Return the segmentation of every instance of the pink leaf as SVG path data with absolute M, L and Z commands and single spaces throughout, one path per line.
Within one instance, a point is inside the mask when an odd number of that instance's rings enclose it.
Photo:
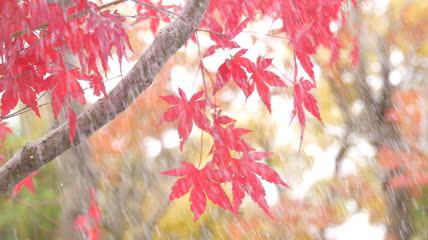
M 38 172 L 36 171 L 32 173 L 27 177 L 25 178 L 19 183 L 15 186 L 12 192 L 12 198 L 16 197 L 16 195 L 20 192 L 23 187 L 27 188 L 34 196 L 35 193 L 34 188 L 34 184 L 32 178 L 34 176 L 38 174 Z
M 77 123 L 77 118 L 76 114 L 71 107 L 68 107 L 67 109 L 66 116 L 69 120 L 69 126 L 70 130 L 69 135 L 69 139 L 70 143 L 73 143 L 73 140 L 75 136 Z
M 8 127 L 7 126 L 7 122 L 0 122 L 0 139 L 3 141 L 5 141 L 6 137 L 6 134 L 13 134 L 12 130 Z

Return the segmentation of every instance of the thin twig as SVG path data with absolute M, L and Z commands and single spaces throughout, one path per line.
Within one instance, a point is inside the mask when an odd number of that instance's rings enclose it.
M 151 8 L 158 11 L 168 15 L 171 16 L 171 15 L 174 16 L 178 16 L 178 14 L 174 12 L 158 7 L 150 4 L 148 4 L 144 2 L 142 2 L 138 0 L 131 0 L 134 2 L 139 5 L 145 6 L 146 7 Z
M 340 167 L 343 159 L 345 155 L 348 150 L 349 146 L 348 139 L 350 135 L 351 131 L 349 128 L 348 128 L 342 140 L 342 144 L 337 155 L 336 154 L 335 163 L 335 167 L 334 176 L 337 177 L 339 172 Z
M 197 31 L 207 32 L 213 34 L 220 36 L 223 36 L 224 34 L 219 32 L 211 31 L 212 30 L 198 28 Z
M 343 95 L 344 90 L 340 88 L 338 81 L 328 76 L 327 77 L 327 82 L 330 88 L 332 93 L 336 99 L 336 102 L 342 113 L 346 124 L 351 124 L 352 120 L 352 116 L 350 112 L 349 111 L 350 107 L 348 102 L 344 94 Z
M 204 111 L 209 102 L 208 95 L 208 91 L 207 87 L 204 72 L 204 68 L 205 70 L 202 59 L 203 60 L 201 52 L 200 44 L 197 31 L 196 33 L 195 31 L 196 40 L 198 49 L 198 53 L 200 64 L 202 78 L 204 86 L 205 94 L 205 102 Z M 201 131 L 200 150 L 200 156 L 198 168 L 200 168 L 201 163 L 202 161 L 203 143 L 203 132 L 205 131 Z
M 280 36 L 278 36 L 266 33 L 259 32 L 253 31 L 242 31 L 241 33 L 255 34 L 259 34 L 274 38 L 278 38 L 286 40 L 290 40 L 291 39 L 286 37 Z
M 390 81 L 389 77 L 391 69 L 391 67 L 390 62 L 388 57 L 389 53 L 385 42 L 383 38 L 379 36 L 378 40 L 379 58 L 381 66 L 381 72 L 383 80 L 382 97 L 379 104 L 380 110 L 379 112 L 380 116 L 378 117 L 383 117 L 386 111 L 390 108 L 392 104 L 391 100 L 391 96 L 393 89 L 393 87 Z

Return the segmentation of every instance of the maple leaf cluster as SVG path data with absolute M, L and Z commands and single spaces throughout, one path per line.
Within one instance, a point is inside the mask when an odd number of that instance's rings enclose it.
M 124 24 L 125 18 L 116 11 L 104 10 L 104 6 L 100 6 L 88 0 L 72 0 L 67 6 L 63 6 L 43 0 L 5 0 L 0 2 L 0 58 L 0 120 L 15 116 L 17 114 L 10 114 L 20 101 L 40 117 L 39 101 L 47 90 L 51 92 L 51 104 L 55 120 L 63 108 L 65 117 L 69 119 L 69 141 L 73 141 L 76 132 L 77 116 L 71 106 L 72 101 L 76 101 L 83 105 L 86 101 L 83 90 L 82 83 L 87 81 L 96 96 L 107 95 L 101 72 L 108 72 L 108 60 L 112 55 L 114 47 L 120 65 L 126 54 L 126 49 L 132 50 Z M 14 189 L 12 194 L 14 198 L 22 188 L 26 187 L 34 194 L 34 188 L 32 177 L 38 172 L 34 172 L 22 181 Z M 140 18 L 136 21 L 141 22 L 148 13 L 153 13 L 151 6 L 156 6 L 150 1 L 142 1 L 147 5 L 139 5 L 137 9 Z M 4 141 L 7 134 L 12 132 L 5 122 L 0 122 L 0 139 Z M 177 9 L 176 5 L 166 6 L 159 2 L 157 7 Z M 159 24 L 150 23 L 151 29 L 154 33 Z M 69 55 L 78 60 L 70 63 Z M 159 23 L 159 19 L 150 19 Z M 164 22 L 169 19 L 163 18 Z
M 70 106 L 73 99 L 82 104 L 86 102 L 80 81 L 88 81 L 95 95 L 106 94 L 105 88 L 97 61 L 99 60 L 104 71 L 108 71 L 108 59 L 109 58 L 113 45 L 120 60 L 124 55 L 125 47 L 130 47 L 129 39 L 121 23 L 125 20 L 118 13 L 107 10 L 102 11 L 96 4 L 86 0 L 73 1 L 70 5 L 64 8 L 54 3 L 49 3 L 45 0 L 26 0 L 21 1 L 7 0 L 0 2 L 0 26 L 2 30 L 0 34 L 0 56 L 2 56 L 0 64 L 0 92 L 3 92 L 0 108 L 2 117 L 6 117 L 15 107 L 19 100 L 36 113 L 40 117 L 37 95 L 51 89 L 53 113 L 56 119 L 62 108 L 66 107 L 66 115 L 70 121 L 70 142 L 74 138 L 76 126 L 76 115 Z M 77 66 L 66 57 L 68 51 L 78 59 Z
M 293 118 L 297 115 L 303 133 L 305 125 L 305 109 L 321 121 L 316 100 L 310 92 L 316 85 L 311 56 L 321 44 L 332 50 L 332 61 L 336 60 L 342 43 L 330 29 L 330 22 L 345 20 L 340 7 L 347 0 L 280 0 L 276 1 L 254 0 L 241 1 L 231 0 L 212 0 L 200 28 L 207 31 L 214 44 L 208 47 L 203 57 L 211 56 L 218 50 L 239 50 L 219 67 L 211 91 L 206 89 L 191 96 L 189 100 L 184 92 L 179 88 L 179 96 L 163 96 L 163 100 L 173 106 L 163 116 L 162 121 L 172 122 L 178 120 L 178 133 L 181 139 L 180 150 L 188 139 L 194 124 L 213 138 L 211 161 L 201 168 L 182 161 L 183 168 L 168 171 L 163 174 L 181 177 L 173 187 L 170 200 L 178 198 L 190 191 L 191 208 L 197 220 L 205 210 L 207 198 L 222 207 L 236 213 L 246 193 L 271 217 L 265 198 L 266 194 L 260 179 L 288 187 L 276 172 L 260 161 L 271 153 L 257 152 L 243 137 L 249 130 L 235 127 L 236 120 L 221 114 L 221 109 L 206 96 L 216 94 L 232 80 L 243 92 L 247 98 L 256 92 L 271 113 L 271 88 L 286 88 L 286 83 L 276 74 L 268 70 L 272 63 L 272 59 L 260 57 L 254 62 L 244 56 L 248 50 L 241 47 L 234 39 L 239 34 L 253 21 L 261 17 L 269 17 L 272 21 L 281 20 L 283 25 L 278 33 L 288 35 L 289 41 L 283 45 L 294 48 L 295 73 L 290 83 L 294 100 Z M 71 106 L 72 102 L 86 103 L 81 82 L 88 82 L 95 95 L 107 95 L 101 72 L 108 72 L 108 64 L 114 48 L 120 64 L 126 56 L 126 49 L 132 50 L 125 28 L 126 18 L 116 11 L 111 11 L 88 0 L 72 0 L 71 4 L 64 7 L 42 0 L 2 0 L 0 4 L 0 95 L 0 116 L 6 119 L 20 101 L 39 116 L 39 101 L 45 91 L 51 91 L 53 112 L 55 119 L 63 108 L 69 121 L 71 143 L 75 137 L 77 117 Z M 160 26 L 160 21 L 168 22 L 177 16 L 174 12 L 182 8 L 175 5 L 164 5 L 161 1 L 135 0 L 137 14 L 135 22 L 130 25 L 145 21 L 153 35 Z M 232 202 L 222 187 L 226 181 L 232 184 Z M 310 79 L 298 78 L 298 61 Z M 0 138 L 8 130 L 0 122 Z M 69 62 L 68 55 L 74 55 L 76 63 Z M 83 223 L 88 216 L 80 218 Z
M 137 0 L 133 2 L 137 3 L 137 9 L 138 14 L 135 23 L 149 20 L 149 28 L 152 33 L 156 34 L 161 22 L 162 21 L 167 23 L 171 22 L 171 11 L 176 12 L 181 11 L 181 6 L 176 5 L 172 4 L 168 5 L 164 5 L 162 0 L 157 2 L 153 2 L 148 0 Z
M 313 68 L 314 66 L 310 56 L 316 53 L 317 48 L 321 45 L 331 50 L 331 65 L 338 59 L 340 49 L 343 45 L 336 35 L 329 27 L 332 22 L 346 23 L 346 18 L 342 13 L 341 6 L 348 1 L 344 0 L 333 1 L 329 0 L 305 0 L 299 1 L 291 0 L 269 1 L 258 0 L 242 1 L 232 1 L 212 0 L 207 15 L 200 26 L 209 29 L 211 39 L 216 43 L 209 47 L 203 57 L 211 56 L 218 49 L 243 49 L 233 39 L 245 29 L 247 25 L 259 15 L 269 17 L 272 21 L 281 20 L 282 24 L 278 34 L 284 33 L 289 39 L 288 44 L 294 51 L 294 65 L 295 73 L 292 80 L 294 103 L 293 117 L 297 115 L 301 130 L 301 141 L 305 126 L 305 117 L 303 109 L 306 108 L 312 115 L 321 120 L 316 100 L 307 90 L 317 87 Z M 247 97 L 253 92 L 255 85 L 259 95 L 270 112 L 271 110 L 268 86 L 285 87 L 284 83 L 278 80 L 277 76 L 268 71 L 262 71 L 271 64 L 271 59 L 264 59 L 261 65 L 262 58 L 257 59 L 257 67 L 247 59 L 241 57 L 247 50 L 241 50 L 230 60 L 226 60 L 220 67 L 217 74 L 217 79 L 214 93 L 232 79 Z M 297 72 L 298 66 L 297 59 L 311 81 L 299 79 Z M 358 45 L 354 42 L 354 49 L 350 54 L 353 63 L 358 65 Z M 252 74 L 251 82 L 247 82 L 245 71 Z M 357 0 L 352 0 L 353 5 L 357 6 Z M 306 87 L 302 93 L 302 81 Z
M 13 134 L 12 130 L 8 127 L 6 122 L 0 122 L 0 139 L 3 141 L 7 140 L 6 139 L 6 134 Z
M 164 96 L 160 98 L 172 105 L 164 114 L 161 121 L 171 122 L 178 120 L 178 133 L 181 139 L 180 148 L 181 151 L 193 128 L 193 124 L 211 136 L 214 143 L 210 152 L 213 159 L 200 169 L 196 168 L 192 163 L 182 162 L 183 167 L 161 173 L 170 176 L 182 177 L 173 185 L 169 201 L 182 197 L 190 191 L 191 210 L 194 214 L 195 222 L 205 211 L 208 199 L 221 207 L 237 214 L 246 193 L 272 218 L 265 198 L 266 194 L 260 178 L 272 183 L 280 184 L 289 187 L 272 168 L 259 161 L 271 154 L 264 152 L 256 152 L 254 148 L 241 137 L 251 130 L 235 127 L 236 120 L 222 114 L 218 107 L 207 98 L 201 99 L 207 91 L 201 91 L 195 94 L 188 100 L 186 94 L 179 88 L 179 96 Z M 270 91 L 268 86 L 286 87 L 285 83 L 275 74 L 264 69 L 271 65 L 272 59 L 258 58 L 256 63 L 251 62 L 248 58 L 243 57 L 247 50 L 243 48 L 230 59 L 226 60 L 220 67 L 217 73 L 217 78 L 213 90 L 214 95 L 232 79 L 242 90 L 247 98 L 256 90 L 270 112 Z M 221 185 L 226 182 L 232 182 L 232 188 L 233 202 L 230 202 L 229 198 Z M 206 113 L 209 108 L 213 112 L 209 118 Z M 239 159 L 233 157 L 233 153 L 240 155 Z M 252 75 L 247 78 L 247 72 Z M 214 48 L 220 47 L 215 44 Z
M 310 55 L 315 54 L 317 48 L 322 45 L 332 50 L 331 62 L 336 61 L 342 45 L 329 26 L 332 21 L 346 21 L 341 12 L 342 0 L 335 1 L 323 0 L 315 1 L 309 0 L 297 1 L 291 0 L 269 1 L 256 0 L 242 1 L 230 1 L 212 0 L 200 28 L 206 28 L 214 44 L 208 47 L 203 57 L 211 56 L 218 50 L 239 50 L 230 58 L 225 60 L 218 69 L 212 88 L 212 97 L 232 80 L 244 94 L 247 99 L 255 90 L 270 113 L 271 111 L 271 87 L 287 88 L 287 84 L 276 74 L 266 69 L 272 65 L 272 59 L 260 57 L 254 62 L 244 56 L 249 49 L 244 49 L 234 40 L 258 14 L 269 17 L 274 21 L 280 19 L 283 23 L 280 33 L 284 33 L 290 38 L 288 43 L 294 50 L 295 75 L 291 81 L 293 91 L 294 107 L 291 121 L 296 115 L 301 127 L 301 144 L 306 120 L 304 108 L 321 122 L 321 118 L 316 100 L 310 92 L 316 85 L 312 62 Z M 178 120 L 178 133 L 181 139 L 180 146 L 181 151 L 189 136 L 194 124 L 212 137 L 214 143 L 210 152 L 211 160 L 202 168 L 198 168 L 191 163 L 181 162 L 184 167 L 162 172 L 166 175 L 180 177 L 174 185 L 169 198 L 170 201 L 181 197 L 190 192 L 191 207 L 195 222 L 205 210 L 207 198 L 221 207 L 236 213 L 241 205 L 246 193 L 272 218 L 265 198 L 266 193 L 261 183 L 260 178 L 272 183 L 288 186 L 272 168 L 260 161 L 264 158 L 269 157 L 271 153 L 257 151 L 246 141 L 242 137 L 251 130 L 235 127 L 236 120 L 221 114 L 221 109 L 209 100 L 208 93 L 209 91 L 205 85 L 205 90 L 194 94 L 189 101 L 183 91 L 179 88 L 179 96 L 165 96 L 160 98 L 173 106 L 163 115 L 161 121 L 171 122 Z M 297 60 L 311 80 L 298 79 L 298 67 Z M 226 182 L 232 182 L 231 201 L 222 186 Z M 200 98 L 205 94 L 205 99 Z
M 180 148 L 181 151 L 193 128 L 194 124 L 213 138 L 213 145 L 210 152 L 212 159 L 202 169 L 196 168 L 192 163 L 181 162 L 184 168 L 179 168 L 161 173 L 170 176 L 182 177 L 173 185 L 169 201 L 182 197 L 190 191 L 191 210 L 194 214 L 195 222 L 205 211 L 208 199 L 221 207 L 237 214 L 246 193 L 272 218 L 265 198 L 266 194 L 260 178 L 272 183 L 288 186 L 273 169 L 260 161 L 271 154 L 267 152 L 258 152 L 246 141 L 242 137 L 251 130 L 235 127 L 236 120 L 222 114 L 218 107 L 208 99 L 202 97 L 206 91 L 201 91 L 195 94 L 188 100 L 186 94 L 179 88 L 179 96 L 162 96 L 161 99 L 172 105 L 164 114 L 161 121 L 172 122 L 178 120 L 178 133 L 181 139 Z M 270 92 L 268 85 L 272 86 L 285 87 L 285 83 L 275 73 L 264 70 L 271 64 L 272 60 L 259 57 L 255 64 L 241 56 L 247 51 L 243 49 L 233 56 L 232 60 L 227 60 L 220 67 L 217 74 L 217 80 L 213 88 L 213 94 L 225 86 L 228 81 L 232 78 L 248 98 L 256 87 L 261 99 L 270 111 Z M 295 84 L 295 99 L 302 103 L 314 115 L 321 120 L 315 99 L 308 91 L 314 86 L 307 80 L 301 80 L 300 84 Z M 226 182 L 232 182 L 232 203 L 221 185 Z M 303 106 L 297 105 L 293 115 L 297 114 L 304 121 Z M 210 119 L 207 115 L 207 110 L 213 110 Z M 247 77 L 247 72 L 251 73 L 251 77 Z M 241 157 L 233 158 L 234 154 Z

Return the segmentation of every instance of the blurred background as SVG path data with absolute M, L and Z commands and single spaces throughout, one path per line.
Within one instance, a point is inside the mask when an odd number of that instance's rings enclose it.
M 100 224 L 102 239 L 290 239 L 339 240 L 366 239 L 411 240 L 428 239 L 428 116 L 428 0 L 361 0 L 357 9 L 350 3 L 343 5 L 346 21 L 330 23 L 331 30 L 337 33 L 344 45 L 336 63 L 330 63 L 332 51 L 320 48 L 314 57 L 317 88 L 312 92 L 318 100 L 324 126 L 309 114 L 301 150 L 299 151 L 300 128 L 296 122 L 289 124 L 293 107 L 292 89 L 274 90 L 271 115 L 255 93 L 245 102 L 245 96 L 232 84 L 220 92 L 216 103 L 223 106 L 228 116 L 238 120 L 237 125 L 252 130 L 245 138 L 259 150 L 275 153 L 265 161 L 278 172 L 291 189 L 287 189 L 264 182 L 271 211 L 275 217 L 274 222 L 254 203 L 246 198 L 240 212 L 236 216 L 210 203 L 199 221 L 194 222 L 187 196 L 168 204 L 170 189 L 176 179 L 159 173 L 179 166 L 179 161 L 199 162 L 201 151 L 206 161 L 211 144 L 207 137 L 201 142 L 201 131 L 194 131 L 180 153 L 176 122 L 155 127 L 169 106 L 158 96 L 175 94 L 180 86 L 188 95 L 202 89 L 202 78 L 198 70 L 199 63 L 198 46 L 192 42 L 178 52 L 167 64 L 158 76 L 154 84 L 135 101 L 132 106 L 85 142 L 46 166 L 34 177 L 35 195 L 25 188 L 15 197 L 0 198 L 0 239 L 86 239 L 83 235 L 72 226 L 77 216 L 87 214 L 91 200 L 88 189 L 93 188 L 101 217 Z M 255 59 L 259 56 L 274 58 L 273 65 L 269 70 L 291 77 L 293 73 L 293 50 L 288 48 L 286 36 L 272 37 L 283 24 L 259 18 L 235 39 L 241 46 L 249 49 L 247 55 Z M 40 137 L 59 123 L 52 120 L 50 107 L 44 107 L 42 120 L 28 113 L 10 119 L 9 126 L 15 131 L 0 146 L 0 152 L 7 160 L 26 143 Z M 121 67 L 124 74 L 153 39 L 147 24 L 140 24 L 128 29 L 135 55 Z M 215 78 L 217 67 L 231 54 L 218 52 L 203 60 L 211 78 Z M 112 63 L 106 84 L 110 90 L 120 79 L 119 63 Z M 135 5 L 127 3 L 113 7 L 125 13 Z M 354 66 L 350 55 L 354 51 L 359 57 L 359 63 Z M 197 35 L 202 43 L 210 40 L 202 31 Z M 95 101 L 90 91 L 86 96 Z

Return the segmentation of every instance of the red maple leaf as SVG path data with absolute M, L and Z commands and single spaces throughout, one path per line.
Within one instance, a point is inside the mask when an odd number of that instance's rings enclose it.
M 212 168 L 212 164 L 208 164 L 202 169 L 197 169 L 192 163 L 182 162 L 181 163 L 185 168 L 179 168 L 160 173 L 162 174 L 172 176 L 182 177 L 173 185 L 171 193 L 169 197 L 169 201 L 179 198 L 187 194 L 191 188 L 190 194 L 191 210 L 194 214 L 194 222 L 205 212 L 206 206 L 206 198 L 210 199 L 214 203 L 227 210 L 234 211 L 228 197 L 219 183 L 224 181 L 219 173 L 218 175 L 218 170 Z
M 117 11 L 117 10 L 112 13 L 108 10 L 103 11 L 99 11 L 97 7 L 93 10 L 99 15 L 97 16 L 94 14 L 89 15 L 87 20 L 86 31 L 90 33 L 93 42 L 98 42 L 99 44 L 94 45 L 90 46 L 94 48 L 89 49 L 90 53 L 98 53 L 101 64 L 104 70 L 107 71 L 108 69 L 108 59 L 109 55 L 111 55 L 110 51 L 113 46 L 117 47 L 116 48 L 116 53 L 118 57 L 120 67 L 121 69 L 122 58 L 126 57 L 126 53 L 125 48 L 128 47 L 132 52 L 132 48 L 127 34 L 121 23 L 125 21 L 125 17 L 121 16 Z
M 37 96 L 35 90 L 23 79 L 20 77 L 16 79 L 8 78 L 0 84 L 0 92 L 4 91 L 1 100 L 1 116 L 3 117 L 7 115 L 17 104 L 19 99 L 23 103 L 32 109 L 36 114 L 36 115 L 40 117 L 40 113 L 38 107 L 37 101 Z
M 357 40 L 353 38 L 352 40 L 353 46 L 353 48 L 351 52 L 350 51 L 350 55 L 351 61 L 353 66 L 357 66 L 359 63 L 359 46 Z
M 45 81 L 54 86 L 52 93 L 52 104 L 54 116 L 55 120 L 57 118 L 60 111 L 65 103 L 69 104 L 72 98 L 76 100 L 83 105 L 86 103 L 83 90 L 78 80 L 78 79 L 82 77 L 78 69 L 67 70 L 56 66 L 49 66 L 50 72 L 54 72 L 56 73 L 46 78 Z
M 96 225 L 98 225 L 100 219 L 101 213 L 99 209 L 98 204 L 95 197 L 95 190 L 94 188 L 90 188 L 89 191 L 91 199 L 91 203 L 89 208 L 88 215 L 93 218 L 95 226 Z
M 241 158 L 242 159 L 232 159 L 232 165 L 228 170 L 230 179 L 232 182 L 233 204 L 235 211 L 237 211 L 241 204 L 246 192 L 248 193 L 255 203 L 256 202 L 272 219 L 273 217 L 269 210 L 265 197 L 266 195 L 264 188 L 258 176 L 269 182 L 282 185 L 289 188 L 287 184 L 281 180 L 280 176 L 271 168 L 267 165 L 258 161 L 265 157 L 270 156 L 272 153 L 264 152 L 253 152 L 251 153 L 245 152 Z
M 16 197 L 16 195 L 20 192 L 23 187 L 26 187 L 34 196 L 35 192 L 34 189 L 34 185 L 32 177 L 38 174 L 38 172 L 36 171 L 32 173 L 27 177 L 25 178 L 13 188 L 12 194 L 12 198 Z
M 171 19 L 169 15 L 164 12 L 157 10 L 159 9 L 163 9 L 167 11 L 171 11 L 172 10 L 177 11 L 181 10 L 181 7 L 176 5 L 164 5 L 162 1 L 162 0 L 155 3 L 151 1 L 147 0 L 140 0 L 140 4 L 137 5 L 138 19 L 135 21 L 141 21 L 148 20 L 150 21 L 149 25 L 150 31 L 154 34 L 156 34 L 159 26 L 160 24 L 160 20 L 163 20 L 165 22 L 170 22 Z M 149 6 L 154 6 L 152 7 L 147 7 Z
M 204 113 L 204 109 L 207 102 L 206 100 L 199 100 L 205 92 L 201 91 L 193 95 L 189 102 L 184 92 L 179 88 L 179 93 L 180 97 L 174 96 L 161 96 L 160 98 L 166 102 L 170 104 L 174 105 L 165 112 L 159 124 L 160 124 L 164 121 L 171 122 L 179 119 L 178 129 L 178 133 L 181 139 L 180 146 L 181 151 L 183 146 L 191 132 L 193 126 L 193 122 L 201 129 L 205 131 L 209 131 L 210 127 L 210 122 Z
M 253 16 L 245 18 L 240 24 L 239 21 L 240 17 L 232 17 L 231 15 L 225 25 L 224 34 L 223 31 L 223 27 L 213 18 L 207 18 L 207 24 L 211 31 L 210 34 L 211 38 L 216 42 L 216 45 L 210 46 L 206 51 L 203 57 L 204 58 L 212 55 L 218 48 L 227 49 L 241 48 L 236 42 L 232 41 L 246 26 Z
M 242 49 L 233 56 L 232 59 L 228 59 L 220 66 L 216 75 L 216 82 L 214 88 L 214 94 L 219 90 L 225 86 L 232 78 L 236 85 L 242 89 L 246 97 L 250 96 L 255 87 L 249 84 L 247 75 L 244 68 L 249 69 L 253 65 L 249 59 L 241 57 L 246 53 L 247 49 Z
M 303 106 L 315 117 L 322 123 L 321 117 L 319 111 L 317 104 L 317 101 L 309 91 L 315 86 L 311 82 L 307 80 L 303 80 L 301 77 L 300 83 L 295 84 L 294 87 L 293 97 L 294 99 L 294 108 L 292 114 L 291 123 L 296 115 L 297 115 L 301 128 L 300 144 L 300 148 L 302 142 L 306 119 L 305 118 L 305 114 Z
M 250 70 L 252 74 L 251 79 L 253 79 L 253 84 L 255 83 L 258 93 L 264 103 L 271 113 L 270 93 L 268 85 L 273 86 L 282 87 L 286 87 L 285 83 L 275 73 L 264 70 L 272 64 L 272 59 L 263 59 L 262 57 L 258 57 L 256 65 L 252 64 L 254 66 Z
M 225 168 L 229 167 L 232 161 L 232 157 L 230 151 L 227 147 L 219 145 L 216 145 L 218 146 L 212 148 L 210 153 L 212 153 L 212 162 L 221 169 L 225 169 Z
M 73 223 L 74 226 L 81 231 L 84 231 L 86 225 L 89 224 L 90 220 L 91 219 L 87 216 L 83 215 L 79 215 L 75 220 Z
M 94 95 L 99 96 L 100 96 L 102 92 L 104 96 L 107 97 L 107 93 L 105 87 L 102 76 L 101 75 L 99 72 L 94 72 L 96 73 L 85 75 L 87 74 L 83 74 L 83 79 L 81 80 L 85 80 L 89 81 L 90 87 L 94 89 Z
M 77 118 L 76 114 L 70 106 L 69 106 L 66 111 L 66 116 L 69 120 L 69 139 L 70 143 L 72 143 L 75 136 L 77 124 Z
M 295 53 L 301 64 L 303 68 L 312 80 L 314 84 L 315 82 L 315 78 L 313 68 L 313 64 L 312 62 L 309 54 L 305 52 L 296 51 L 296 53 Z
M 224 149 L 225 151 L 229 151 L 229 149 L 240 152 L 244 152 L 254 150 L 249 143 L 242 139 L 241 138 L 243 135 L 250 132 L 250 130 L 242 128 L 235 128 L 234 125 L 236 121 L 233 119 L 226 116 L 220 116 L 220 111 L 216 115 L 213 116 L 214 124 L 212 128 L 209 132 L 212 136 L 214 140 L 214 148 L 216 151 L 220 149 Z M 226 127 L 222 126 L 226 124 Z
M 7 126 L 7 122 L 0 122 L 0 139 L 3 141 L 5 141 L 7 132 L 8 133 L 11 134 L 13 133 L 11 129 L 8 127 Z

